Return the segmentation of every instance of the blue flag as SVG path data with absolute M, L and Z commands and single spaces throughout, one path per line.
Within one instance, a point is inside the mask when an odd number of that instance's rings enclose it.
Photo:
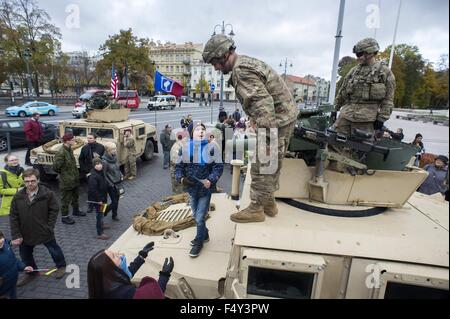
M 158 71 L 156 71 L 155 74 L 154 82 L 154 86 L 155 92 L 160 92 L 172 94 L 178 97 L 182 95 L 183 91 L 183 86 L 177 82 L 163 75 Z

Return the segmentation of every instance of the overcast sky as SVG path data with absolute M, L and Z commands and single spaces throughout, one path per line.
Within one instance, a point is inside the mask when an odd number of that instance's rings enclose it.
M 108 36 L 118 33 L 120 29 L 127 29 L 131 27 L 137 36 L 167 42 L 183 43 L 189 41 L 204 44 L 212 34 L 215 25 L 223 22 L 233 25 L 238 53 L 254 56 L 265 61 L 282 74 L 284 67 L 280 69 L 279 64 L 286 59 L 293 64 L 292 68 L 288 67 L 288 73 L 301 76 L 312 74 L 329 79 L 331 72 L 339 7 L 339 0 L 217 0 L 213 1 L 199 0 L 81 0 L 77 1 L 61 0 L 37 0 L 40 7 L 46 10 L 62 32 L 63 51 L 75 51 L 84 50 L 95 53 Z M 397 39 L 397 43 L 405 43 L 418 46 L 423 56 L 432 62 L 437 62 L 441 54 L 449 54 L 449 0 L 403 0 Z M 393 35 L 399 0 L 346 0 L 342 43 L 340 57 L 352 54 L 352 47 L 359 39 L 374 35 L 383 49 L 392 43 Z M 375 29 L 369 27 L 376 25 L 375 12 L 371 6 L 380 4 L 379 28 Z M 80 19 L 76 19 L 78 10 Z M 227 34 L 231 30 L 227 26 Z

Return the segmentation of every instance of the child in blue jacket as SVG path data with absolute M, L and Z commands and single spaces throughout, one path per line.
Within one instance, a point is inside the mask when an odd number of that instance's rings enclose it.
M 211 195 L 216 189 L 216 185 L 223 172 L 223 164 L 221 161 L 221 150 L 213 150 L 206 137 L 206 126 L 200 122 L 192 125 L 188 128 L 191 139 L 180 151 L 178 163 L 176 165 L 175 174 L 176 180 L 184 185 L 186 190 L 190 196 L 190 204 L 197 227 L 197 233 L 195 239 L 191 241 L 192 248 L 189 255 L 194 258 L 199 256 L 204 242 L 209 240 L 209 234 L 206 225 L 205 216 L 209 210 Z M 217 153 L 218 156 L 213 155 Z
M 17 259 L 15 255 L 9 242 L 7 242 L 2 232 L 0 230 L 0 298 L 17 299 L 17 285 L 18 275 L 19 271 L 23 271 L 30 272 L 34 270 L 31 266 L 25 267 L 22 261 Z

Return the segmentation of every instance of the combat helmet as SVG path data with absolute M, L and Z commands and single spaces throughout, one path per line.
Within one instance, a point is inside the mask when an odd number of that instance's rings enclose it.
M 357 43 L 353 48 L 353 53 L 365 52 L 371 54 L 377 53 L 380 50 L 378 42 L 375 39 L 371 38 L 365 38 Z
M 231 38 L 221 34 L 215 35 L 210 38 L 206 44 L 202 55 L 205 63 L 210 63 L 212 59 L 216 58 L 220 58 L 224 56 L 228 52 L 231 47 L 234 47 L 234 40 Z

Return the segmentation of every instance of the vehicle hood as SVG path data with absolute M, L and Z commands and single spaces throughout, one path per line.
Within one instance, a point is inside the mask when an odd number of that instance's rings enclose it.
M 14 111 L 23 110 L 23 108 L 21 107 L 16 106 L 13 106 L 6 108 L 6 111 Z

